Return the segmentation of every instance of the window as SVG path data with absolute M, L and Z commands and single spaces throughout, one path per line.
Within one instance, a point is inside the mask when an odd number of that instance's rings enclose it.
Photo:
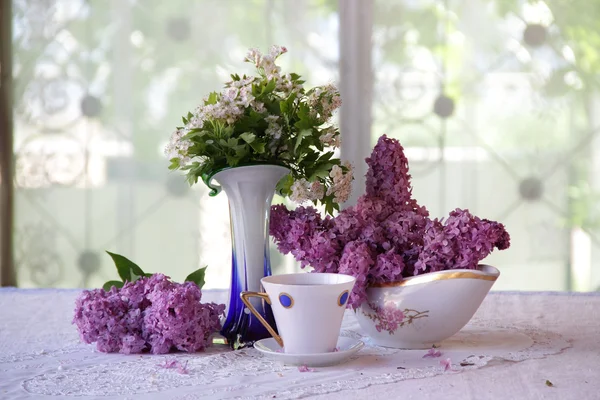
M 383 132 L 402 141 L 410 161 L 416 199 L 440 218 L 456 207 L 471 209 L 477 215 L 505 223 L 512 237 L 512 249 L 492 255 L 487 261 L 503 271 L 495 289 L 524 290 L 595 290 L 600 288 L 599 233 L 600 141 L 595 139 L 600 130 L 598 89 L 600 65 L 598 54 L 600 6 L 586 1 L 465 0 L 425 1 L 403 0 L 231 0 L 113 1 L 100 0 L 12 0 L 14 100 L 15 207 L 14 252 L 19 287 L 96 287 L 116 275 L 105 249 L 126 255 L 151 272 L 161 271 L 180 281 L 189 271 L 208 264 L 207 287 L 227 287 L 230 273 L 230 250 L 227 203 L 224 193 L 212 199 L 202 184 L 189 188 L 182 177 L 169 171 L 161 150 L 182 115 L 195 107 L 206 93 L 219 88 L 230 72 L 239 72 L 246 49 L 281 44 L 291 49 L 282 59 L 283 66 L 301 73 L 310 86 L 339 81 L 345 105 L 340 115 L 344 138 L 343 156 L 361 168 L 370 147 Z M 297 269 L 297 263 L 271 249 L 275 273 Z

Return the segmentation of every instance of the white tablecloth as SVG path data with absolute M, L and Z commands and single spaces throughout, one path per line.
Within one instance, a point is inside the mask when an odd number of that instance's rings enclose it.
M 172 356 L 102 354 L 95 351 L 94 346 L 80 344 L 75 327 L 71 325 L 75 297 L 80 292 L 73 290 L 34 290 L 0 289 L 0 400 L 49 398 L 126 399 L 289 398 L 366 399 L 370 398 L 393 399 L 600 399 L 600 295 L 545 293 L 492 293 L 486 299 L 470 325 L 456 337 L 467 343 L 483 328 L 498 329 L 521 346 L 530 337 L 536 346 L 500 357 L 488 357 L 482 368 L 453 366 L 453 371 L 446 372 L 427 358 L 415 373 L 393 367 L 403 360 L 408 360 L 403 352 L 372 348 L 363 351 L 349 364 L 302 373 L 293 367 L 287 367 L 263 358 L 252 349 L 235 352 L 215 348 L 206 354 L 177 355 L 179 361 L 189 361 L 189 375 L 161 368 L 157 365 Z M 345 333 L 352 333 L 360 329 L 349 312 L 344 321 Z M 206 292 L 203 301 L 224 300 L 223 292 Z M 547 380 L 553 383 L 552 388 L 546 385 Z

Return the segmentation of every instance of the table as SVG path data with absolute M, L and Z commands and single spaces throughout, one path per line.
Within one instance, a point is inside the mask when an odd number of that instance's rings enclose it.
M 534 350 L 522 350 L 519 362 L 498 358 L 489 359 L 482 368 L 454 366 L 454 371 L 441 372 L 433 366 L 423 369 L 422 379 L 413 379 L 404 371 L 392 367 L 374 375 L 373 369 L 381 368 L 379 363 L 402 359 L 402 352 L 373 348 L 367 352 L 363 349 L 357 358 L 346 365 L 320 369 L 311 373 L 300 373 L 297 368 L 279 365 L 263 359 L 253 348 L 235 352 L 216 347 L 205 354 L 167 356 L 103 354 L 95 351 L 94 346 L 80 343 L 77 332 L 71 322 L 77 290 L 41 289 L 0 289 L 0 400 L 82 397 L 88 399 L 147 399 L 294 398 L 307 397 L 321 399 L 506 399 L 600 399 L 600 294 L 540 293 L 520 293 L 498 292 L 489 294 L 466 331 L 481 327 L 509 327 L 517 335 L 519 330 L 536 337 L 540 348 L 547 346 L 548 354 L 534 354 Z M 190 375 L 182 375 L 173 370 L 160 369 L 157 365 L 170 357 L 190 361 Z M 349 310 L 342 325 L 345 332 L 358 334 L 359 328 Z M 227 293 L 206 291 L 203 301 L 224 301 Z M 552 387 L 546 385 L 546 380 L 552 382 Z

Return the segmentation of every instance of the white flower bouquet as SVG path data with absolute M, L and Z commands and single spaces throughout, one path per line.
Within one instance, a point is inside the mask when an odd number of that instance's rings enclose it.
M 198 107 L 183 118 L 183 125 L 175 130 L 165 151 L 171 162 L 170 169 L 186 170 L 188 183 L 193 184 L 200 178 L 212 189 L 211 196 L 218 193 L 210 183 L 212 175 L 226 168 L 262 164 L 275 164 L 290 168 L 291 173 L 278 183 L 278 193 L 300 203 L 308 201 L 325 206 L 325 211 L 330 214 L 339 209 L 338 204 L 347 200 L 351 191 L 352 167 L 334 157 L 334 149 L 340 146 L 340 132 L 331 122 L 333 112 L 341 106 L 341 99 L 337 88 L 331 84 L 306 90 L 300 76 L 294 73 L 282 74 L 280 67 L 275 64 L 278 57 L 287 52 L 285 47 L 273 46 L 268 54 L 262 54 L 254 48 L 249 51 L 245 60 L 255 65 L 258 76 L 231 75 L 232 80 L 226 83 L 223 91 L 210 93 Z

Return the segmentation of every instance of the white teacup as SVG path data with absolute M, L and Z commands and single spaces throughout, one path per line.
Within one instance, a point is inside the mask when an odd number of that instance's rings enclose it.
M 283 349 L 285 353 L 294 354 L 311 354 L 331 352 L 335 350 L 340 332 L 344 311 L 356 279 L 350 275 L 327 273 L 294 273 L 265 277 L 260 280 L 266 292 L 241 292 L 241 298 L 248 308 L 268 330 Z M 260 297 L 271 305 L 279 335 L 274 330 L 255 309 L 249 299 L 253 297 Z

